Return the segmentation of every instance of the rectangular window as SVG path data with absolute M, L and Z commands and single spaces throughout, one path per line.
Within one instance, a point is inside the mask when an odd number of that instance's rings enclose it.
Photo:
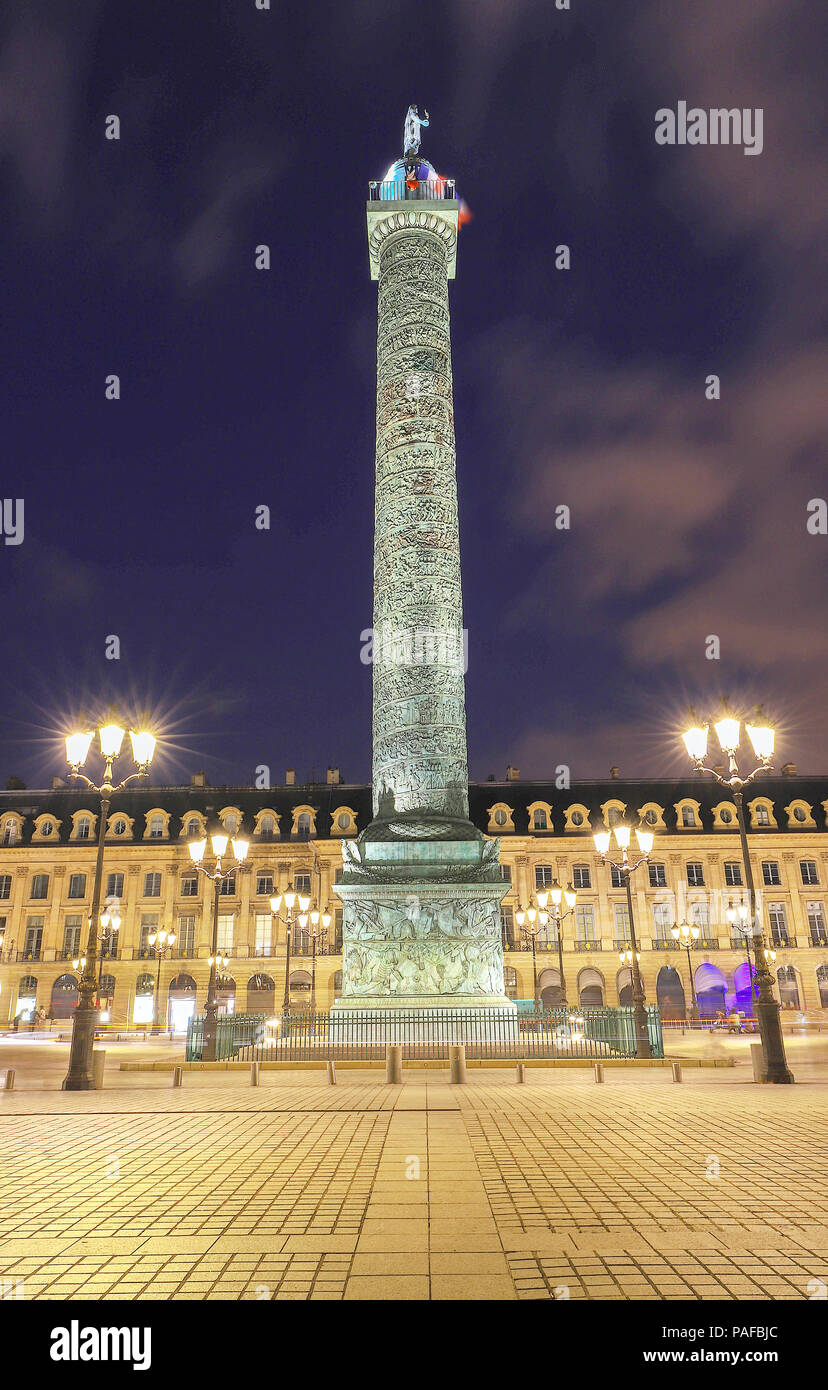
M 515 940 L 514 917 L 512 907 L 501 907 L 501 927 L 504 934 L 507 947 L 513 947 Z
M 789 944 L 789 940 L 786 916 L 784 904 L 780 903 L 770 903 L 768 909 L 769 923 L 773 946 L 785 945 Z
M 161 882 L 162 876 L 160 872 L 151 872 L 145 874 L 144 885 L 144 897 L 159 897 L 161 894 Z
M 657 940 L 664 941 L 668 939 L 673 922 L 671 903 L 654 903 L 653 908 L 653 916 L 654 934 Z
M 234 870 L 228 877 L 222 880 L 219 885 L 219 896 L 234 896 L 236 891 L 236 876 Z
M 179 916 L 178 923 L 177 940 L 174 947 L 174 954 L 180 956 L 193 956 L 195 948 L 195 926 L 196 920 L 195 915 L 188 914 Z
M 575 865 L 573 868 L 573 887 L 583 889 L 591 887 L 590 867 L 586 865 Z
M 44 922 L 43 917 L 28 917 L 24 940 L 24 959 L 40 959 Z
M 710 939 L 710 913 L 708 903 L 698 902 L 690 904 L 690 924 L 697 926 L 700 930 L 700 937 L 703 939 Z
M 86 874 L 75 873 L 70 875 L 68 889 L 68 898 L 82 899 L 85 895 L 86 887 Z
M 106 896 L 121 898 L 123 897 L 124 883 L 124 875 L 121 871 L 108 874 L 106 882 Z
M 180 881 L 180 892 L 181 896 L 198 897 L 198 876 L 193 874 L 183 875 Z
M 159 914 L 155 913 L 143 914 L 140 921 L 139 951 L 146 956 L 151 950 L 148 939 L 150 934 L 158 930 L 159 920 Z
M 654 888 L 663 888 L 667 886 L 666 873 L 666 869 L 664 864 L 656 863 L 650 863 L 648 866 L 650 886 Z
M 778 863 L 775 861 L 762 861 L 762 867 L 763 883 L 767 886 L 779 886 L 781 882 Z
M 554 876 L 551 866 L 539 864 L 535 866 L 535 883 L 536 889 L 542 889 L 547 888 L 552 884 Z
M 819 902 L 808 902 L 806 906 L 811 942 L 814 946 L 828 944 L 828 935 L 823 904 Z
M 5 874 L 0 875 L 0 900 L 6 900 L 10 899 L 12 879 L 11 875 Z
M 698 862 L 687 862 L 687 884 L 692 887 L 704 886 L 704 871 L 702 863 Z
M 272 918 L 270 913 L 260 913 L 255 916 L 255 951 L 258 956 L 270 956 L 272 952 Z
M 576 927 L 578 939 L 594 941 L 595 937 L 594 907 L 590 904 L 585 904 L 576 907 Z
M 813 885 L 817 885 L 819 881 L 817 865 L 816 861 L 800 861 L 800 871 L 802 884 L 808 886 Z
M 272 872 L 262 872 L 257 874 L 256 883 L 256 894 L 263 896 L 272 896 L 274 892 L 274 880 Z
M 627 904 L 616 903 L 614 906 L 615 930 L 615 941 L 626 941 L 630 941 L 630 922 L 628 908 Z
M 49 876 L 46 874 L 35 874 L 32 879 L 30 898 L 42 900 L 48 898 Z
M 503 881 L 511 883 L 512 880 L 511 875 L 511 867 L 507 864 L 501 862 L 500 866 L 500 876 Z
M 295 893 L 310 896 L 311 892 L 311 879 L 310 874 L 303 874 L 296 874 L 293 881 Z
M 219 915 L 218 922 L 217 945 L 219 951 L 229 953 L 233 945 L 234 915 L 232 914 Z
M 66 915 L 64 927 L 63 952 L 65 958 L 70 959 L 79 957 L 81 953 L 82 921 L 81 915 L 77 914 Z
M 725 862 L 724 866 L 725 884 L 728 886 L 743 886 L 742 867 L 740 863 L 736 862 Z

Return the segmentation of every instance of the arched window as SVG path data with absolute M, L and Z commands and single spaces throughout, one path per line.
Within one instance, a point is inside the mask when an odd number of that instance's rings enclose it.
M 155 982 L 152 974 L 145 972 L 138 976 L 136 984 L 136 994 L 144 996 L 154 994 Z
M 602 1006 L 604 1002 L 604 983 L 602 977 L 598 971 L 588 967 L 580 972 L 578 978 L 578 984 L 579 1004 L 584 1007 L 594 1006 L 592 1007 Z
M 770 817 L 768 807 L 763 804 L 757 804 L 755 811 L 755 823 L 759 826 L 768 826 L 770 823 Z
M 71 1016 L 77 1006 L 79 994 L 78 981 L 73 974 L 63 974 L 56 979 L 52 987 L 51 996 L 51 1016 L 55 1019 L 65 1019 Z
M 611 828 L 617 825 L 621 822 L 622 816 L 621 810 L 617 806 L 612 806 L 608 809 L 607 818 L 608 826 Z
M 233 836 L 236 834 L 238 826 L 238 817 L 234 814 L 229 814 L 225 820 L 224 827 L 228 835 Z
M 200 834 L 201 824 L 197 817 L 190 817 L 187 822 L 186 831 L 186 836 L 195 838 Z
M 247 984 L 247 1012 L 252 1013 L 262 1013 L 268 1015 L 273 1015 L 275 1004 L 275 983 L 272 977 L 266 974 L 256 973 L 249 978 Z
M 259 827 L 261 838 L 269 839 L 273 837 L 274 831 L 274 818 L 270 815 L 266 815 L 261 818 Z
M 109 974 L 105 974 L 101 976 L 100 985 L 100 997 L 102 1000 L 106 999 L 111 1000 L 114 995 L 116 986 L 115 976 Z
M 681 807 L 682 825 L 687 828 L 695 828 L 696 824 L 696 818 L 694 808 L 686 804 Z

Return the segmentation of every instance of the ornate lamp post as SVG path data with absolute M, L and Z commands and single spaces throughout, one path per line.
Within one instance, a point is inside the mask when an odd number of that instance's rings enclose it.
M 551 917 L 555 924 L 559 966 L 560 992 L 561 992 L 560 1007 L 568 1009 L 564 972 L 562 942 L 562 921 L 574 912 L 577 894 L 571 884 L 564 890 L 555 879 L 549 890 L 545 890 L 537 894 L 538 906 L 544 910 L 550 897 L 552 902 Z M 567 907 L 565 911 L 561 911 L 562 898 L 566 901 Z
M 756 1009 L 763 1051 L 765 1081 L 774 1084 L 790 1084 L 795 1080 L 787 1064 L 780 1018 L 780 1007 L 773 995 L 773 982 L 760 925 L 757 921 L 756 898 L 744 816 L 743 789 L 761 773 L 771 770 L 775 737 L 773 728 L 763 724 L 744 725 L 759 764 L 747 777 L 740 776 L 736 755 L 740 744 L 740 720 L 726 712 L 714 727 L 721 748 L 728 760 L 728 776 L 705 766 L 709 728 L 707 724 L 689 729 L 683 736 L 687 751 L 697 771 L 709 774 L 718 785 L 729 789 L 736 806 L 742 856 L 749 902 L 750 923 L 756 960 L 756 982 L 758 993 Z
M 283 1014 L 290 1013 L 290 974 L 291 940 L 294 925 L 298 924 L 303 931 L 307 926 L 310 897 L 304 893 L 298 894 L 292 884 L 285 893 L 276 895 L 270 898 L 270 905 L 273 918 L 286 928 L 286 951 L 285 980 L 283 1000 Z M 284 901 L 287 916 L 281 915 L 281 902 Z
M 207 839 L 189 842 L 190 856 L 197 870 L 214 884 L 211 953 L 209 958 L 210 972 L 203 1033 L 202 1061 L 217 1061 L 217 1014 L 218 1010 L 217 991 L 218 933 L 219 902 L 221 883 L 234 875 L 238 866 L 246 859 L 250 842 L 239 836 L 231 837 L 222 829 L 211 832 L 210 839 L 213 854 L 216 861 L 214 870 L 207 869 L 202 862 L 206 851 Z M 227 857 L 227 845 L 230 840 L 232 844 L 232 854 Z
M 541 928 L 548 920 L 548 913 L 539 911 L 532 905 L 526 909 L 518 910 L 515 915 L 515 919 L 522 934 L 531 940 L 533 979 L 534 1007 L 536 1012 L 540 1012 L 540 999 L 539 995 L 536 956 L 536 940 Z
M 316 965 L 317 941 L 323 942 L 331 922 L 331 914 L 327 910 L 322 913 L 315 907 L 310 913 L 312 949 L 312 975 L 311 998 L 311 1010 L 315 1012 L 316 1008 Z
M 699 940 L 700 930 L 698 926 L 685 923 L 671 928 L 671 934 L 676 942 L 681 942 L 686 950 L 692 1002 L 690 1009 L 690 1023 L 698 1022 L 699 1017 L 697 1000 L 695 990 L 690 947 L 692 941 Z
M 104 774 L 99 787 L 80 770 L 86 763 L 94 734 L 90 732 L 80 732 L 67 736 L 65 743 L 70 778 L 81 781 L 101 798 L 94 883 L 85 960 L 80 981 L 78 1003 L 74 1012 L 68 1071 L 61 1089 L 72 1090 L 93 1089 L 92 1058 L 97 1009 L 96 1000 L 98 993 L 98 924 L 100 912 L 104 849 L 111 794 L 121 790 L 134 780 L 147 776 L 155 747 L 155 739 L 150 733 L 130 731 L 133 758 L 138 770 L 125 778 L 117 785 L 113 785 L 113 766 L 120 754 L 125 732 L 119 725 L 112 723 L 99 729 L 98 734 L 101 756 L 104 762 Z
M 616 824 L 609 832 L 596 832 L 593 837 L 596 849 L 602 863 L 608 863 L 618 871 L 625 886 L 630 928 L 632 989 L 637 1058 L 649 1059 L 652 1054 L 647 1023 L 644 991 L 639 966 L 640 957 L 636 938 L 631 887 L 631 876 L 640 866 L 648 861 L 652 848 L 654 836 L 652 832 L 636 829 L 640 856 L 632 863 L 628 854 L 631 835 L 630 827 Z M 609 853 L 610 842 L 613 835 L 621 855 L 620 860 L 612 859 Z
M 150 1034 L 155 1035 L 160 1034 L 160 981 L 162 960 L 167 950 L 171 953 L 176 940 L 176 934 L 162 927 L 157 931 L 150 932 L 147 938 L 148 945 L 152 948 L 157 959 L 157 975 L 152 1029 Z
M 110 899 L 107 899 L 107 905 L 100 918 L 100 941 L 101 947 L 99 959 L 97 1005 L 100 1006 L 103 974 L 103 961 L 110 947 L 116 945 L 117 937 L 121 924 L 121 919 L 116 907 L 110 905 Z

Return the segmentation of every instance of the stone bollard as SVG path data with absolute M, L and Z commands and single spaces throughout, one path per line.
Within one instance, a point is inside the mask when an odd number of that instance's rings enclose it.
M 13 1091 L 14 1089 L 16 1073 L 14 1069 L 8 1069 L 5 1074 L 4 1089 L 7 1091 Z
M 402 1084 L 402 1046 L 387 1044 L 386 1049 L 386 1084 Z
M 516 1067 L 516 1079 L 519 1084 L 526 1084 L 526 1067 L 524 1063 L 518 1063 Z
M 751 1043 L 750 1048 L 751 1058 L 753 1069 L 754 1082 L 761 1083 L 765 1083 L 765 1067 L 762 1043 Z
M 329 1059 L 326 1063 L 327 1080 L 330 1085 L 336 1085 L 336 1073 L 335 1062 Z
M 594 1079 L 596 1083 L 604 1083 L 604 1067 L 602 1062 L 595 1062 L 594 1067 Z
M 466 1084 L 466 1060 L 464 1044 L 456 1044 L 449 1047 L 450 1077 L 450 1084 Z
M 106 1054 L 104 1050 L 93 1050 L 92 1059 L 93 1083 L 93 1089 L 103 1089 L 105 1058 Z
M 672 1081 L 675 1083 L 681 1083 L 683 1079 L 682 1076 L 682 1071 L 681 1062 L 677 1061 L 673 1061 L 671 1065 L 672 1075 Z
M 257 1061 L 252 1061 L 250 1068 L 250 1085 L 257 1088 L 260 1084 L 260 1063 Z
M 183 1068 L 180 1064 L 173 1068 L 173 1073 L 172 1084 L 174 1088 L 178 1088 L 182 1087 L 183 1077 Z

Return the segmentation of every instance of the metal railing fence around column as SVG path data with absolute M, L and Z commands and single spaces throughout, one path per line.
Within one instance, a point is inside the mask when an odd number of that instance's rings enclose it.
M 491 1009 L 377 1010 L 305 1011 L 282 1014 L 275 1022 L 262 1015 L 220 1016 L 218 1020 L 217 1058 L 243 1061 L 382 1060 L 387 1044 L 401 1044 L 405 1060 L 447 1060 L 451 1044 L 464 1043 L 469 1060 L 585 1058 L 594 1060 L 635 1057 L 635 1021 L 632 1007 L 593 1007 L 522 1011 Z M 664 1056 L 660 1016 L 656 1005 L 647 1007 L 647 1022 L 653 1058 Z M 203 1041 L 203 1017 L 189 1020 L 186 1060 L 200 1060 Z

